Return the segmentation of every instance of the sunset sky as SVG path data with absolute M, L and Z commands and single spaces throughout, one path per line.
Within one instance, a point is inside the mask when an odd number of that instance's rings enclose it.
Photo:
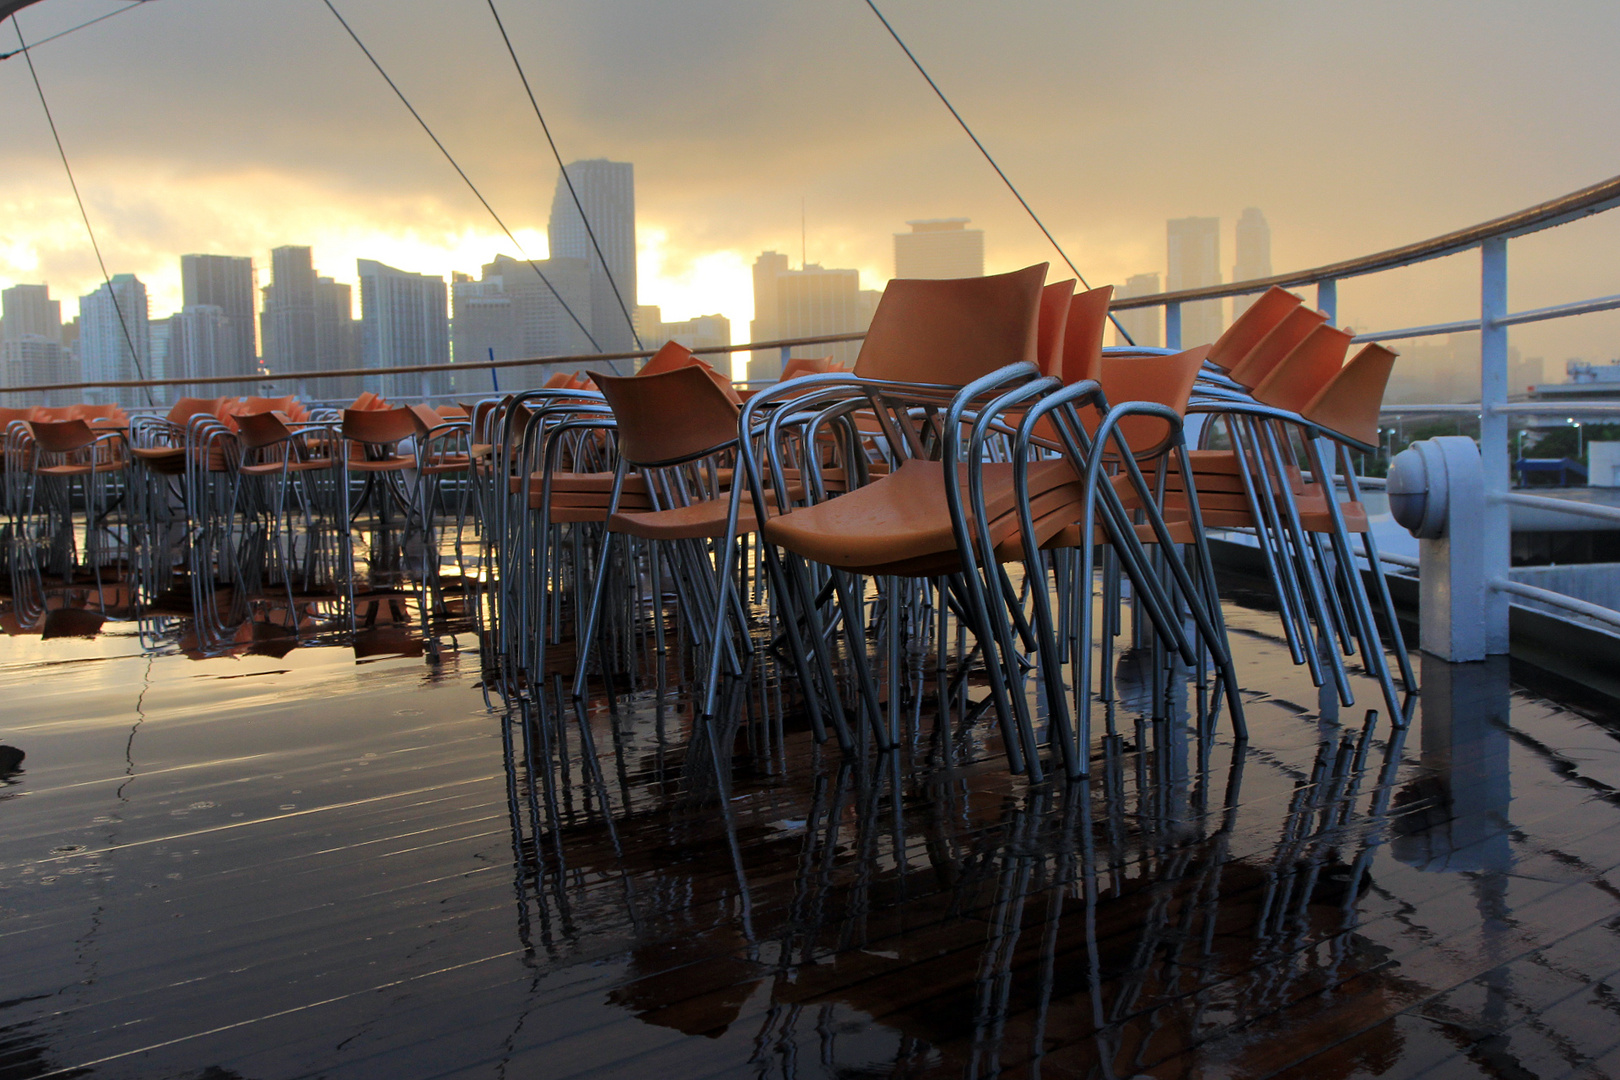
M 879 0 L 882 8 L 1095 285 L 1164 267 L 1167 217 L 1220 216 L 1223 272 L 1231 273 L 1233 221 L 1247 205 L 1266 213 L 1277 271 L 1358 255 L 1483 220 L 1620 173 L 1619 4 L 1456 1 L 1090 4 L 1073 0 Z M 496 0 L 565 157 L 622 159 L 636 164 L 642 302 L 662 305 L 666 319 L 723 311 L 741 342 L 752 310 L 748 266 L 767 247 L 799 260 L 801 203 L 810 261 L 859 268 L 868 288 L 892 274 L 892 237 L 911 218 L 966 216 L 984 230 L 990 271 L 1057 258 L 861 0 L 556 0 L 545 5 Z M 150 0 L 135 10 L 36 49 L 35 62 L 112 273 L 134 272 L 149 284 L 154 317 L 178 307 L 180 253 L 253 254 L 265 284 L 270 247 L 309 243 L 321 273 L 353 281 L 357 256 L 427 273 L 472 272 L 498 252 L 516 253 L 319 0 Z M 556 170 L 484 0 L 333 0 L 534 255 L 540 257 Z M 100 277 L 22 56 L 0 62 L 0 285 L 47 281 L 69 317 Z M 1515 309 L 1620 292 L 1620 213 L 1514 243 L 1509 257 Z M 1340 319 L 1362 328 L 1443 321 L 1477 313 L 1476 255 L 1341 286 Z M 1620 315 L 1513 331 L 1525 353 L 1605 360 L 1620 354 Z M 19 15 L 30 42 L 123 5 L 106 0 L 42 0 Z M 0 28 L 0 52 L 17 46 L 10 22 Z

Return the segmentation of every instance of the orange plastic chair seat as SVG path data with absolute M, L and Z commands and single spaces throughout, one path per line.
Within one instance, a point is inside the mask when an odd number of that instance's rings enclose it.
M 724 538 L 729 510 L 729 499 L 713 499 L 687 506 L 639 513 L 616 513 L 608 521 L 609 531 L 627 534 L 648 540 L 668 541 L 672 540 Z M 758 530 L 757 516 L 750 502 L 746 499 L 740 504 L 734 537 L 749 534 Z
M 794 511 L 766 523 L 765 537 L 780 547 L 822 564 L 853 570 L 913 563 L 941 554 L 956 559 L 956 543 L 948 508 L 942 463 L 909 459 L 892 473 L 840 497 Z M 993 523 L 1009 515 L 1015 504 L 1011 463 L 994 463 L 984 466 L 986 510 Z M 1066 459 L 1053 459 L 1030 464 L 1028 479 L 1032 499 L 1077 478 Z
M 351 471 L 373 473 L 405 470 L 415 467 L 415 458 L 399 455 L 392 455 L 386 458 L 374 460 L 358 459 L 352 459 L 348 462 L 348 466 Z
M 243 474 L 259 476 L 280 474 L 283 470 L 294 473 L 312 471 L 332 468 L 333 460 L 324 458 L 287 462 L 275 461 L 241 466 L 240 470 Z

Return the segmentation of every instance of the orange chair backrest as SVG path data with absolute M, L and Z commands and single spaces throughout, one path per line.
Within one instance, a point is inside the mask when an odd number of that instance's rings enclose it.
M 393 408 L 381 396 L 369 391 L 361 393 L 349 409 L 355 411 L 385 411 Z
M 573 376 L 565 372 L 555 372 L 542 384 L 542 389 L 558 389 L 570 387 L 573 381 Z
M 1367 445 L 1379 444 L 1378 414 L 1397 353 L 1379 344 L 1373 343 L 1365 346 L 1299 411 L 1306 419 Z
M 1353 336 L 1349 332 L 1324 324 L 1317 327 L 1274 367 L 1268 375 L 1251 392 L 1255 400 L 1277 408 L 1298 412 L 1340 371 Z
M 1224 371 L 1231 371 L 1279 323 L 1302 304 L 1301 298 L 1275 285 L 1265 292 L 1237 317 L 1211 348 L 1208 361 Z
M 270 409 L 241 413 L 236 418 L 238 436 L 243 445 L 250 449 L 255 449 L 285 440 L 290 433 L 288 429 L 279 417 Z
M 279 412 L 295 423 L 308 418 L 308 410 L 294 394 L 278 397 L 264 397 L 250 396 L 245 399 L 243 414 L 252 413 Z
M 36 421 L 31 424 L 36 442 L 43 451 L 54 453 L 65 453 L 81 449 L 94 441 L 96 434 L 84 419 L 64 419 L 53 421 Z
M 1250 388 L 1256 386 L 1295 348 L 1313 331 L 1327 322 L 1326 313 L 1301 305 L 1290 312 L 1269 332 L 1228 372 L 1228 376 L 1239 385 Z
M 636 374 L 642 376 L 650 376 L 683 367 L 692 362 L 695 358 L 691 350 L 675 341 L 669 341 L 659 348 L 647 361 Z
M 26 421 L 37 419 L 37 407 L 20 408 L 0 407 L 0 432 L 9 426 L 11 422 L 19 420 Z
M 1113 286 L 1109 285 L 1075 294 L 1071 301 L 1065 329 L 1061 378 L 1065 385 L 1088 379 L 1099 379 L 1102 365 L 1102 350 Z
M 829 357 L 790 357 L 784 366 L 779 381 L 786 381 L 796 377 L 845 371 L 843 365 Z
M 217 416 L 225 403 L 231 399 L 224 397 L 209 399 L 182 397 L 176 401 L 166 415 L 166 419 L 174 426 L 184 428 L 195 416 L 208 415 Z
M 1062 369 L 1066 326 L 1076 282 L 1072 279 L 1046 285 L 1042 290 L 1038 328 L 1038 348 L 1040 370 L 1043 375 L 1059 375 Z
M 738 439 L 739 407 L 724 394 L 707 365 L 693 364 L 656 374 L 620 377 L 591 372 L 591 377 L 615 414 L 620 454 L 631 464 L 649 465 L 686 459 Z
M 444 420 L 437 410 L 425 404 L 414 404 L 407 407 L 413 416 L 415 433 L 420 437 L 425 436 L 430 430 L 443 424 Z
M 1116 406 L 1129 402 L 1149 402 L 1166 406 L 1183 416 L 1201 367 L 1210 347 L 1206 344 L 1172 355 L 1120 355 L 1103 357 L 1099 382 L 1109 405 Z M 1147 455 L 1160 449 L 1171 433 L 1169 425 L 1162 419 L 1146 416 L 1128 416 L 1121 419 L 1118 429 L 1135 456 Z M 1114 451 L 1115 445 L 1110 441 L 1105 450 Z
M 1012 273 L 967 279 L 924 280 L 894 279 L 885 289 L 857 359 L 853 373 L 860 377 L 904 382 L 961 385 L 1004 366 L 1020 362 L 1038 364 L 1040 299 L 1048 266 L 1044 262 Z
M 382 409 L 347 409 L 343 411 L 342 432 L 345 438 L 358 442 L 374 445 L 392 444 L 415 434 L 416 418 L 411 409 L 402 407 Z

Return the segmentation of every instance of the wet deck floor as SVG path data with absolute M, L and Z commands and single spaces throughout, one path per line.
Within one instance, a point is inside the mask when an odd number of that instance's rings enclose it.
M 512 717 L 481 692 L 476 637 L 442 638 L 437 657 L 365 656 L 343 646 L 205 659 L 145 650 L 136 624 L 108 623 L 97 638 L 12 637 L 0 649 L 0 740 L 27 750 L 26 770 L 0 789 L 0 1077 L 129 1077 L 760 1076 L 1551 1077 L 1620 1075 L 1620 742 L 1613 731 L 1509 683 L 1507 665 L 1425 666 L 1422 709 L 1404 740 L 1352 709 L 1336 720 L 1275 637 L 1275 617 L 1233 606 L 1229 615 L 1249 694 L 1250 745 L 1236 752 L 1224 733 L 1203 759 L 1179 726 L 1126 721 L 1086 786 L 1026 788 L 994 759 L 933 776 L 849 768 L 790 733 L 777 775 L 740 769 L 728 808 L 693 803 L 675 778 L 679 722 L 637 697 L 598 741 L 617 819 L 614 831 L 586 812 L 590 791 L 576 770 L 556 792 L 563 828 L 533 834 L 545 797 L 507 764 Z

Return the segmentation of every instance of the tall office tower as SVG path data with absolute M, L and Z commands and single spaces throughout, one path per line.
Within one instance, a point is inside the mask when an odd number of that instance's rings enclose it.
M 533 264 L 501 255 L 481 269 L 483 283 L 498 282 L 499 294 L 509 299 L 516 326 L 517 343 L 516 356 L 524 358 L 581 355 L 595 351 L 569 311 L 587 327 L 592 325 L 593 303 L 589 262 L 583 259 L 554 258 Z M 546 379 L 546 368 L 537 366 L 502 370 L 500 377 L 502 390 L 518 390 L 540 385 Z M 620 370 L 628 372 L 632 365 L 620 364 Z
M 859 271 L 852 269 L 826 269 L 816 264 L 808 264 L 801 269 L 777 275 L 775 286 L 777 301 L 775 323 L 778 335 L 783 338 L 798 338 L 863 331 L 871 320 L 870 301 L 863 297 L 859 285 Z M 851 365 L 859 351 L 860 342 L 795 346 L 789 351 L 792 357 L 830 357 Z M 777 378 L 782 370 L 779 354 L 773 371 L 768 367 L 764 378 Z
M 1256 208 L 1245 208 L 1236 224 L 1235 235 L 1235 262 L 1232 274 L 1233 282 L 1269 277 L 1272 273 L 1269 226 L 1260 210 Z M 1254 295 L 1233 297 L 1233 319 L 1238 318 L 1258 297 Z
M 907 221 L 912 230 L 910 234 L 894 234 L 895 278 L 948 279 L 984 276 L 984 235 L 982 230 L 965 228 L 970 219 L 964 218 Z
M 131 380 L 150 377 L 149 311 L 145 286 L 133 274 L 120 274 L 80 299 L 80 355 L 83 378 L 87 381 Z M 129 408 L 146 401 L 142 390 L 131 388 L 99 388 L 85 391 L 86 399 L 93 402 L 115 402 Z
M 636 311 L 638 333 L 646 349 L 655 350 L 671 340 L 693 350 L 712 347 L 728 347 L 731 343 L 731 328 L 729 319 L 720 314 L 696 316 L 690 319 L 670 322 L 663 321 L 661 309 L 658 305 L 638 305 Z M 731 361 L 730 354 L 720 353 L 705 356 L 706 361 L 721 371 L 729 373 Z
M 20 339 L 25 336 L 39 337 L 57 343 L 61 342 L 61 323 L 60 302 L 50 299 L 48 286 L 19 284 L 0 291 L 0 340 Z
M 173 326 L 178 316 L 172 315 L 164 318 L 148 319 L 148 346 L 147 377 L 153 379 L 165 379 L 176 377 L 170 350 Z M 186 393 L 185 388 L 174 386 L 152 387 L 153 404 L 164 404 Z M 212 397 L 234 392 L 224 387 L 210 386 L 208 396 Z
M 1158 348 L 1161 342 L 1161 314 L 1158 308 L 1141 308 L 1121 311 L 1114 313 L 1119 325 L 1115 330 L 1115 345 L 1127 345 L 1125 337 L 1119 333 L 1121 327 L 1130 337 L 1130 342 L 1138 346 Z M 1160 279 L 1157 273 L 1131 275 L 1115 294 L 1115 299 L 1126 299 L 1134 297 L 1152 295 L 1160 292 Z
M 239 361 L 240 340 L 236 323 L 220 306 L 209 304 L 188 305 L 167 320 L 167 335 L 165 365 L 167 377 L 189 379 L 246 374 Z M 205 398 L 256 392 L 252 384 L 190 384 L 185 387 L 186 394 Z M 158 323 L 153 323 L 153 346 L 156 353 Z
M 255 369 L 259 355 L 256 342 L 255 325 L 253 267 L 251 256 L 183 255 L 181 259 L 182 293 L 182 310 L 197 306 L 216 306 L 231 322 L 230 333 L 220 343 L 215 358 L 218 374 L 251 374 Z
M 78 367 L 60 343 L 38 334 L 24 333 L 13 336 L 8 332 L 0 342 L 0 386 L 8 388 L 54 383 L 78 381 Z M 60 390 L 0 395 L 0 400 L 8 407 L 23 408 L 42 405 L 66 405 L 78 400 L 77 392 Z
M 581 316 L 602 352 L 633 351 L 634 338 L 626 312 L 633 312 L 637 302 L 634 178 L 632 164 L 596 159 L 573 162 L 565 168 L 580 202 L 577 206 L 565 180 L 559 176 L 553 199 L 548 229 L 551 260 L 565 258 L 586 260 L 589 268 L 591 318 Z
M 444 278 L 399 270 L 372 260 L 361 259 L 356 261 L 361 293 L 362 367 L 385 373 L 377 377 L 366 377 L 367 387 L 389 398 L 429 397 L 446 393 L 450 383 L 447 372 L 387 375 L 387 369 L 401 366 L 450 363 L 447 289 Z
M 473 280 L 469 275 L 457 273 L 453 277 L 451 288 L 453 357 L 456 364 L 476 364 L 520 358 L 523 354 L 520 329 L 513 299 L 505 293 L 503 280 L 499 276 L 483 280 Z M 492 370 L 490 381 L 486 383 L 469 372 L 468 378 L 477 386 L 499 387 L 502 373 Z M 517 385 L 513 380 L 523 378 L 514 371 L 507 378 L 508 385 Z M 459 391 L 473 388 L 458 386 Z
M 1166 292 L 1221 284 L 1218 218 L 1184 218 L 1170 220 L 1167 224 L 1168 269 Z M 1181 304 L 1181 348 L 1189 348 L 1214 341 L 1224 329 L 1223 300 L 1217 299 Z
M 361 368 L 360 337 L 353 315 L 351 286 L 328 277 L 317 277 L 315 289 L 315 353 L 311 367 L 319 372 Z M 361 380 L 357 376 L 319 380 L 311 383 L 311 389 L 318 397 L 329 400 L 351 400 L 361 392 Z
M 317 355 L 316 308 L 316 277 L 310 248 L 305 246 L 284 246 L 271 251 L 272 284 L 264 290 L 265 303 L 262 327 L 265 341 L 264 365 L 270 372 L 279 373 L 314 369 Z M 319 397 L 328 396 L 318 387 L 314 394 Z
M 790 269 L 787 255 L 767 250 L 757 257 L 752 269 L 754 312 L 749 331 L 751 342 L 769 341 L 779 337 L 776 327 L 777 313 L 777 278 Z M 749 379 L 762 380 L 774 379 L 779 375 L 782 366 L 778 349 L 751 351 L 748 362 Z

